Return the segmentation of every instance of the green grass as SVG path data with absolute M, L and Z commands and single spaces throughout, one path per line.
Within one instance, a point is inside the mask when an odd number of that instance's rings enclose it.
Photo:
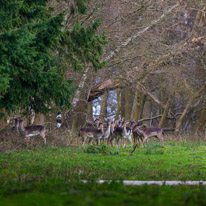
M 50 147 L 42 147 L 34 151 L 30 150 L 0 154 L 0 205 L 106 205 L 104 204 L 133 205 L 141 204 L 148 205 L 205 205 L 206 187 L 200 186 L 125 186 L 120 183 L 107 183 L 100 185 L 95 184 L 95 180 L 99 179 L 110 180 L 206 180 L 206 144 L 185 142 L 181 143 L 169 142 L 163 147 L 156 143 L 152 142 L 144 148 L 137 148 L 135 152 L 131 154 L 131 148 L 123 149 L 114 149 L 103 146 L 95 147 L 91 146 L 83 150 L 78 148 Z M 90 180 L 91 184 L 84 184 L 78 181 L 82 179 Z

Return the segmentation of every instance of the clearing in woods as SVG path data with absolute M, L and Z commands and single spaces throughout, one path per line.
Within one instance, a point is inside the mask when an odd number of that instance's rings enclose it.
M 26 150 L 18 152 L 13 152 L 5 153 L 0 155 L 0 205 L 101 205 L 135 205 L 139 204 L 150 205 L 206 205 L 206 188 L 204 185 L 194 186 L 156 186 L 158 185 L 128 186 L 124 185 L 120 182 L 114 182 L 117 180 L 206 180 L 206 144 L 203 142 L 181 142 L 183 143 L 169 142 L 163 147 L 153 141 L 144 148 L 137 148 L 133 154 L 130 154 L 132 148 L 122 149 L 113 149 L 104 145 L 98 146 L 90 146 L 85 149 L 60 147 L 48 147 L 46 146 L 35 148 L 35 150 Z M 100 179 L 109 180 L 114 180 L 110 183 L 96 184 L 95 181 Z M 90 180 L 87 184 L 81 182 L 81 180 Z

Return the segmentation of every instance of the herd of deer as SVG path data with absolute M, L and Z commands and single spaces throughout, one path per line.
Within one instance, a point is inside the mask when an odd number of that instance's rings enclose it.
M 160 140 L 161 146 L 163 143 L 163 139 L 162 135 L 163 133 L 163 129 L 158 127 L 141 127 L 134 121 L 124 121 L 124 119 L 121 119 L 117 124 L 117 121 L 113 121 L 110 119 L 105 119 L 107 125 L 105 128 L 102 122 L 101 124 L 99 119 L 97 119 L 91 124 L 95 125 L 95 127 L 83 128 L 80 129 L 79 134 L 82 138 L 82 145 L 84 148 L 87 141 L 89 144 L 96 140 L 98 146 L 99 143 L 100 145 L 100 141 L 107 142 L 107 145 L 111 144 L 112 148 L 114 139 L 116 142 L 116 147 L 120 149 L 120 142 L 124 143 L 123 144 L 123 147 L 126 147 L 126 143 L 128 140 L 131 144 L 131 147 L 133 147 L 133 143 L 137 145 L 137 143 L 141 141 L 144 146 L 145 141 L 146 143 L 150 137 L 156 137 Z M 132 137 L 133 134 L 133 139 Z
M 79 131 L 79 135 L 82 139 L 82 145 L 84 148 L 86 143 L 90 144 L 95 140 L 98 146 L 101 141 L 106 142 L 108 146 L 110 143 L 113 148 L 113 141 L 115 140 L 117 148 L 120 148 L 120 142 L 123 142 L 123 147 L 127 147 L 125 146 L 128 140 L 133 148 L 133 144 L 137 144 L 142 142 L 143 146 L 145 142 L 147 142 L 150 137 L 156 137 L 160 140 L 161 146 L 163 143 L 163 136 L 162 138 L 163 129 L 158 127 L 141 127 L 134 121 L 125 121 L 122 119 L 119 121 L 113 121 L 110 119 L 105 119 L 107 124 L 105 128 L 103 123 L 100 123 L 100 119 L 96 119 L 92 124 L 96 126 L 94 127 L 81 128 Z M 32 136 L 40 135 L 43 139 L 46 145 L 46 128 L 42 125 L 35 125 L 24 127 L 24 120 L 19 118 L 15 118 L 15 130 L 17 134 L 22 133 L 28 140 Z

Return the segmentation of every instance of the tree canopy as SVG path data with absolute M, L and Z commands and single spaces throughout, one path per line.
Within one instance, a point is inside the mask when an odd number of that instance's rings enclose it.
M 47 7 L 49 0 L 0 0 L 1 7 L 0 8 L 0 108 L 4 108 L 9 112 L 21 108 L 27 111 L 32 109 L 36 112 L 47 113 L 50 109 L 52 104 L 63 109 L 67 108 L 71 105 L 70 101 L 75 89 L 72 85 L 72 80 L 65 79 L 65 73 L 68 69 L 65 62 L 68 62 L 75 71 L 82 71 L 88 63 L 92 63 L 95 70 L 102 68 L 106 64 L 98 59 L 103 53 L 102 47 L 106 42 L 105 34 L 99 35 L 95 34 L 101 22 L 97 19 L 92 25 L 87 26 L 83 26 L 80 21 L 77 21 L 72 28 L 67 29 L 65 26 L 65 11 L 55 14 L 53 7 Z M 76 11 L 74 6 L 67 8 L 72 16 L 77 12 L 81 15 L 86 12 L 85 0 L 79 1 L 75 1 Z

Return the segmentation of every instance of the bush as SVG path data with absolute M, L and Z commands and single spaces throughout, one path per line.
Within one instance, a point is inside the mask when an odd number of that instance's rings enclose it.
M 97 153 L 102 154 L 117 155 L 119 154 L 119 151 L 113 151 L 111 148 L 107 147 L 104 143 L 97 146 L 91 145 L 90 145 L 83 151 L 86 153 L 90 153 L 99 154 Z

